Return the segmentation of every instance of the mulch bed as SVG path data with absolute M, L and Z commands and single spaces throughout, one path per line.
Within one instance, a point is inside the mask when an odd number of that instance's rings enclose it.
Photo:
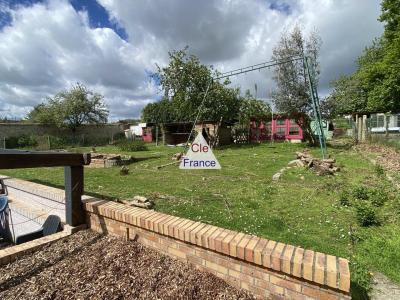
M 89 230 L 85 230 L 46 246 L 33 254 L 27 255 L 16 261 L 0 268 L 0 299 L 255 299 L 245 291 L 235 289 L 220 279 L 211 274 L 197 270 L 192 266 L 170 258 L 133 241 L 125 241 L 116 237 L 101 235 Z

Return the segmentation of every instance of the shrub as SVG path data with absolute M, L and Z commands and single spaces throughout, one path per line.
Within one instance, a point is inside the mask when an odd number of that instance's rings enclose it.
M 383 206 L 384 204 L 389 198 L 388 194 L 384 188 L 385 187 L 380 187 L 382 188 L 375 188 L 370 190 L 369 193 L 369 199 L 374 206 L 377 207 Z
M 132 152 L 139 151 L 147 151 L 148 149 L 144 142 L 140 141 L 120 140 L 117 144 L 118 148 L 122 151 Z
M 33 147 L 37 145 L 38 144 L 37 139 L 33 136 L 32 136 L 23 135 L 18 138 L 18 146 L 21 147 Z
M 339 199 L 340 205 L 345 206 L 351 206 L 351 197 L 350 193 L 346 190 L 344 191 L 340 194 Z
M 15 137 L 14 136 L 6 138 L 6 142 L 5 143 L 6 149 L 12 149 L 17 148 L 19 147 L 18 142 L 18 137 Z
M 364 185 L 361 185 L 354 187 L 352 191 L 352 195 L 355 199 L 364 200 L 368 200 L 369 198 L 368 191 L 367 187 L 363 186 Z
M 376 208 L 369 202 L 363 201 L 359 201 L 356 206 L 356 210 L 357 218 L 358 221 L 361 226 L 365 227 L 373 225 L 379 225 L 380 223 L 378 217 Z
M 28 147 L 33 147 L 37 146 L 38 143 L 36 138 L 33 136 L 26 135 L 22 135 L 20 136 L 15 136 L 6 138 L 6 148 L 9 149 L 21 148 Z
M 125 134 L 124 132 L 119 132 L 115 134 L 114 133 L 113 139 L 114 141 L 118 141 L 126 139 Z
M 71 143 L 64 137 L 49 136 L 50 146 L 51 149 L 61 149 L 71 145 Z

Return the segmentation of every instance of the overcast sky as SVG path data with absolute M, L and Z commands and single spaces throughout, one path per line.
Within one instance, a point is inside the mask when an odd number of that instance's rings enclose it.
M 155 63 L 162 65 L 167 63 L 168 51 L 189 46 L 190 52 L 197 55 L 203 63 L 215 65 L 221 72 L 269 60 L 274 46 L 283 30 L 289 30 L 298 23 L 305 32 L 317 30 L 323 41 L 321 52 L 321 77 L 319 91 L 321 95 L 329 94 L 329 82 L 342 74 L 348 74 L 355 70 L 355 60 L 363 49 L 382 33 L 384 27 L 377 20 L 380 13 L 380 0 L 290 0 L 286 1 L 274 0 L 134 0 L 77 0 L 21 1 L 0 0 L 0 117 L 24 117 L 34 105 L 42 102 L 44 98 L 79 82 L 104 95 L 110 110 L 110 120 L 139 117 L 143 106 L 160 98 L 159 89 L 147 74 L 155 70 Z M 258 84 L 258 98 L 265 98 L 273 86 L 271 69 L 233 78 L 232 87 L 241 87 L 242 91 L 250 88 L 254 93 L 254 85 Z

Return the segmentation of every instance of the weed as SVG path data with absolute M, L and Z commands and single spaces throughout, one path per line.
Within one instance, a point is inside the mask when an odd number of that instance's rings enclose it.
M 383 167 L 381 165 L 377 164 L 374 169 L 375 169 L 375 173 L 376 173 L 378 177 L 383 177 L 385 175 L 385 171 Z
M 370 190 L 369 193 L 369 199 L 374 206 L 377 207 L 383 206 L 385 202 L 387 202 L 389 198 L 388 194 L 384 187 L 379 187 L 381 188 L 375 188 Z
M 339 197 L 340 206 L 341 205 L 347 207 L 351 206 L 351 194 L 347 190 L 343 190 L 345 191 L 342 191 Z

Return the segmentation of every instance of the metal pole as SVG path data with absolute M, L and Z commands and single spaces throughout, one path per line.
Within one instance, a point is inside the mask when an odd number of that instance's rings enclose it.
M 323 160 L 326 156 L 326 146 L 321 117 L 320 112 L 318 96 L 317 92 L 316 92 L 314 84 L 315 84 L 314 79 L 314 69 L 312 65 L 310 65 L 309 59 L 311 59 L 307 56 L 305 56 L 304 59 L 304 66 L 306 70 L 309 83 L 310 96 L 312 101 L 312 104 L 314 112 L 314 116 L 316 119 L 317 124 L 319 129 L 319 136 L 318 134 Z

